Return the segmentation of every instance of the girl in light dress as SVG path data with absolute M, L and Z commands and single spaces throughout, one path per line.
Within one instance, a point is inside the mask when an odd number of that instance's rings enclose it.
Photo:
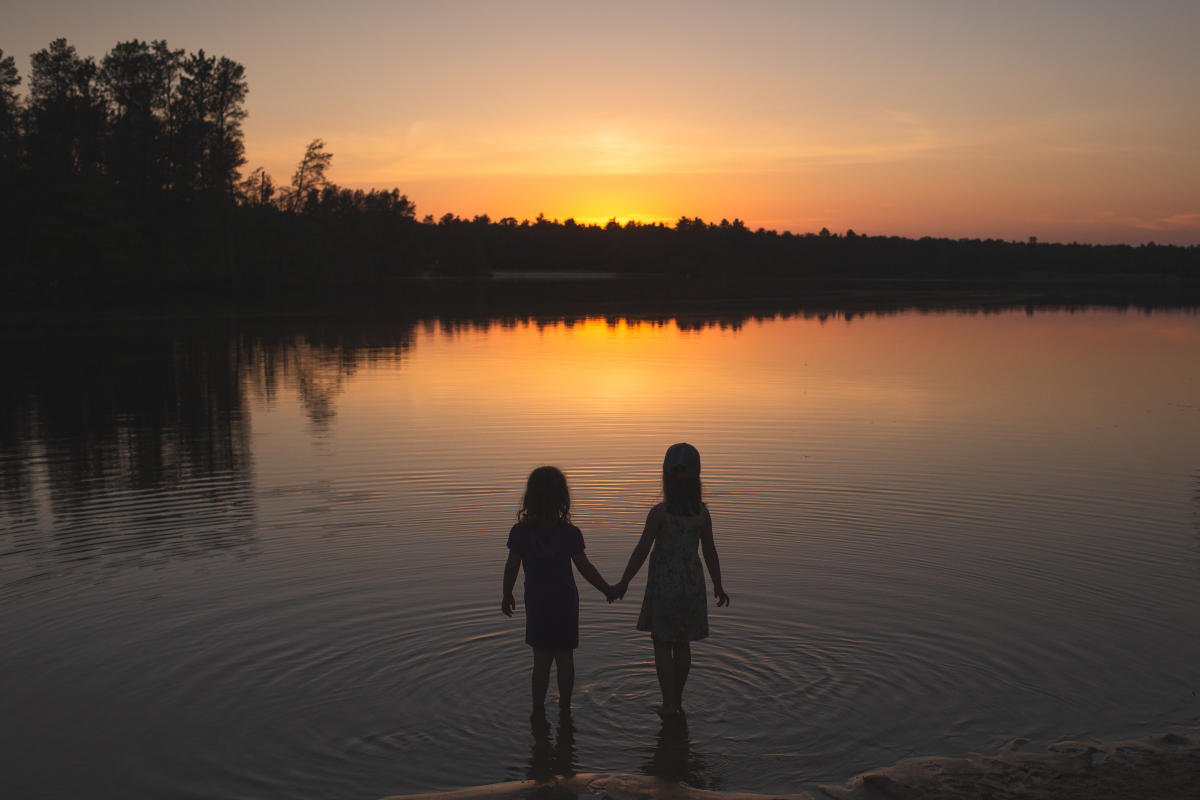
M 615 597 L 621 598 L 649 554 L 650 562 L 646 587 L 636 629 L 650 632 L 653 642 L 656 671 L 663 699 L 655 708 L 664 718 L 681 716 L 682 697 L 691 662 L 690 642 L 706 638 L 709 632 L 707 615 L 706 584 L 698 549 L 702 552 L 711 579 L 718 607 L 727 606 L 731 600 L 723 588 L 718 555 L 715 547 L 710 513 L 702 500 L 699 453 L 691 444 L 677 443 L 669 448 L 664 459 L 662 483 L 664 501 L 651 508 L 640 538 L 632 553 L 621 580 L 613 587 Z

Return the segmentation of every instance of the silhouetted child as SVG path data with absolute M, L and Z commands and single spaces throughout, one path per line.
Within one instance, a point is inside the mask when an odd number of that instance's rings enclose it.
M 610 602 L 615 598 L 615 589 L 605 582 L 584 553 L 584 543 L 581 531 L 570 523 L 570 497 L 565 475 L 555 467 L 545 466 L 535 469 L 529 476 L 517 524 L 511 529 L 507 545 L 510 552 L 504 570 L 501 612 L 511 617 L 516 604 L 512 593 L 520 567 L 525 569 L 524 599 L 526 614 L 526 643 L 533 647 L 532 696 L 534 714 L 543 714 L 551 661 L 556 664 L 559 693 L 560 713 L 569 713 L 574 680 L 573 650 L 578 646 L 579 598 L 571 565 L 572 561 L 586 580 L 603 593 Z
M 709 512 L 702 500 L 699 453 L 691 444 L 679 443 L 669 447 L 664 460 L 662 481 L 664 501 L 653 507 L 621 580 L 615 587 L 616 597 L 622 597 L 648 555 L 650 560 L 646 589 L 636 629 L 650 632 L 653 640 L 656 670 L 663 701 L 655 707 L 664 718 L 682 715 L 682 695 L 691 664 L 690 642 L 706 638 L 709 632 L 707 614 L 705 577 L 697 550 L 701 548 L 713 585 L 718 607 L 729 605 L 729 596 L 724 592 Z

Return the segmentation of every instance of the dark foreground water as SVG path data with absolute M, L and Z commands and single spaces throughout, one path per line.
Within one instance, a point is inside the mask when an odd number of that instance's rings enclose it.
M 947 312 L 705 319 L 531 321 L 59 323 L 6 329 L 0 429 L 0 793 L 7 797 L 379 798 L 574 770 L 659 773 L 707 788 L 769 792 L 811 787 L 910 756 L 992 750 L 1011 738 L 1116 737 L 1198 729 L 1200 707 L 1200 318 L 1193 311 L 1029 310 L 989 313 Z M 498 613 L 505 540 L 527 471 L 548 462 L 567 472 L 592 561 L 615 581 L 653 501 L 664 447 L 681 439 L 698 445 L 732 608 L 711 610 L 712 638 L 695 646 L 687 728 L 663 728 L 649 707 L 657 697 L 649 640 L 633 630 L 645 572 L 613 607 L 583 582 L 574 726 L 531 731 L 523 620 Z

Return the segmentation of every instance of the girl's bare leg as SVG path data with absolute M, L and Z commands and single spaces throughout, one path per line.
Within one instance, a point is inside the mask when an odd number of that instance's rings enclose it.
M 674 660 L 672 656 L 672 643 L 654 640 L 655 667 L 663 700 L 660 713 L 667 715 L 678 713 L 676 681 Z
M 540 712 L 544 713 L 545 697 L 549 682 L 549 673 L 551 664 L 554 659 L 553 651 L 534 648 L 534 661 L 531 680 L 532 700 L 533 711 L 536 713 Z
M 556 666 L 559 697 L 560 714 L 570 712 L 575 672 L 573 658 L 573 651 L 565 650 L 554 652 L 554 659 Z
M 675 701 L 675 708 L 682 711 L 682 695 L 690 669 L 691 659 L 690 642 L 679 642 L 672 645 L 672 658 L 674 671 L 676 692 Z

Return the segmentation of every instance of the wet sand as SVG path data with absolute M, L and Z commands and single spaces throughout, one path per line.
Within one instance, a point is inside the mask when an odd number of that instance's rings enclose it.
M 965 757 L 919 757 L 858 775 L 841 785 L 822 785 L 817 793 L 758 794 L 713 792 L 658 778 L 620 774 L 583 774 L 551 780 L 510 782 L 451 792 L 397 796 L 385 800 L 685 800 L 955 800 L 1150 800 L 1197 800 L 1200 796 L 1200 737 L 1163 734 L 1144 739 L 1107 742 L 1064 741 L 1051 745 L 1045 753 L 1021 752 L 1025 740 L 1015 739 L 994 755 L 971 754 Z
M 819 800 L 806 792 L 783 794 L 763 794 L 716 792 L 692 788 L 686 784 L 660 778 L 636 775 L 605 773 L 581 773 L 573 776 L 541 780 L 514 781 L 450 792 L 392 796 L 383 800 Z

